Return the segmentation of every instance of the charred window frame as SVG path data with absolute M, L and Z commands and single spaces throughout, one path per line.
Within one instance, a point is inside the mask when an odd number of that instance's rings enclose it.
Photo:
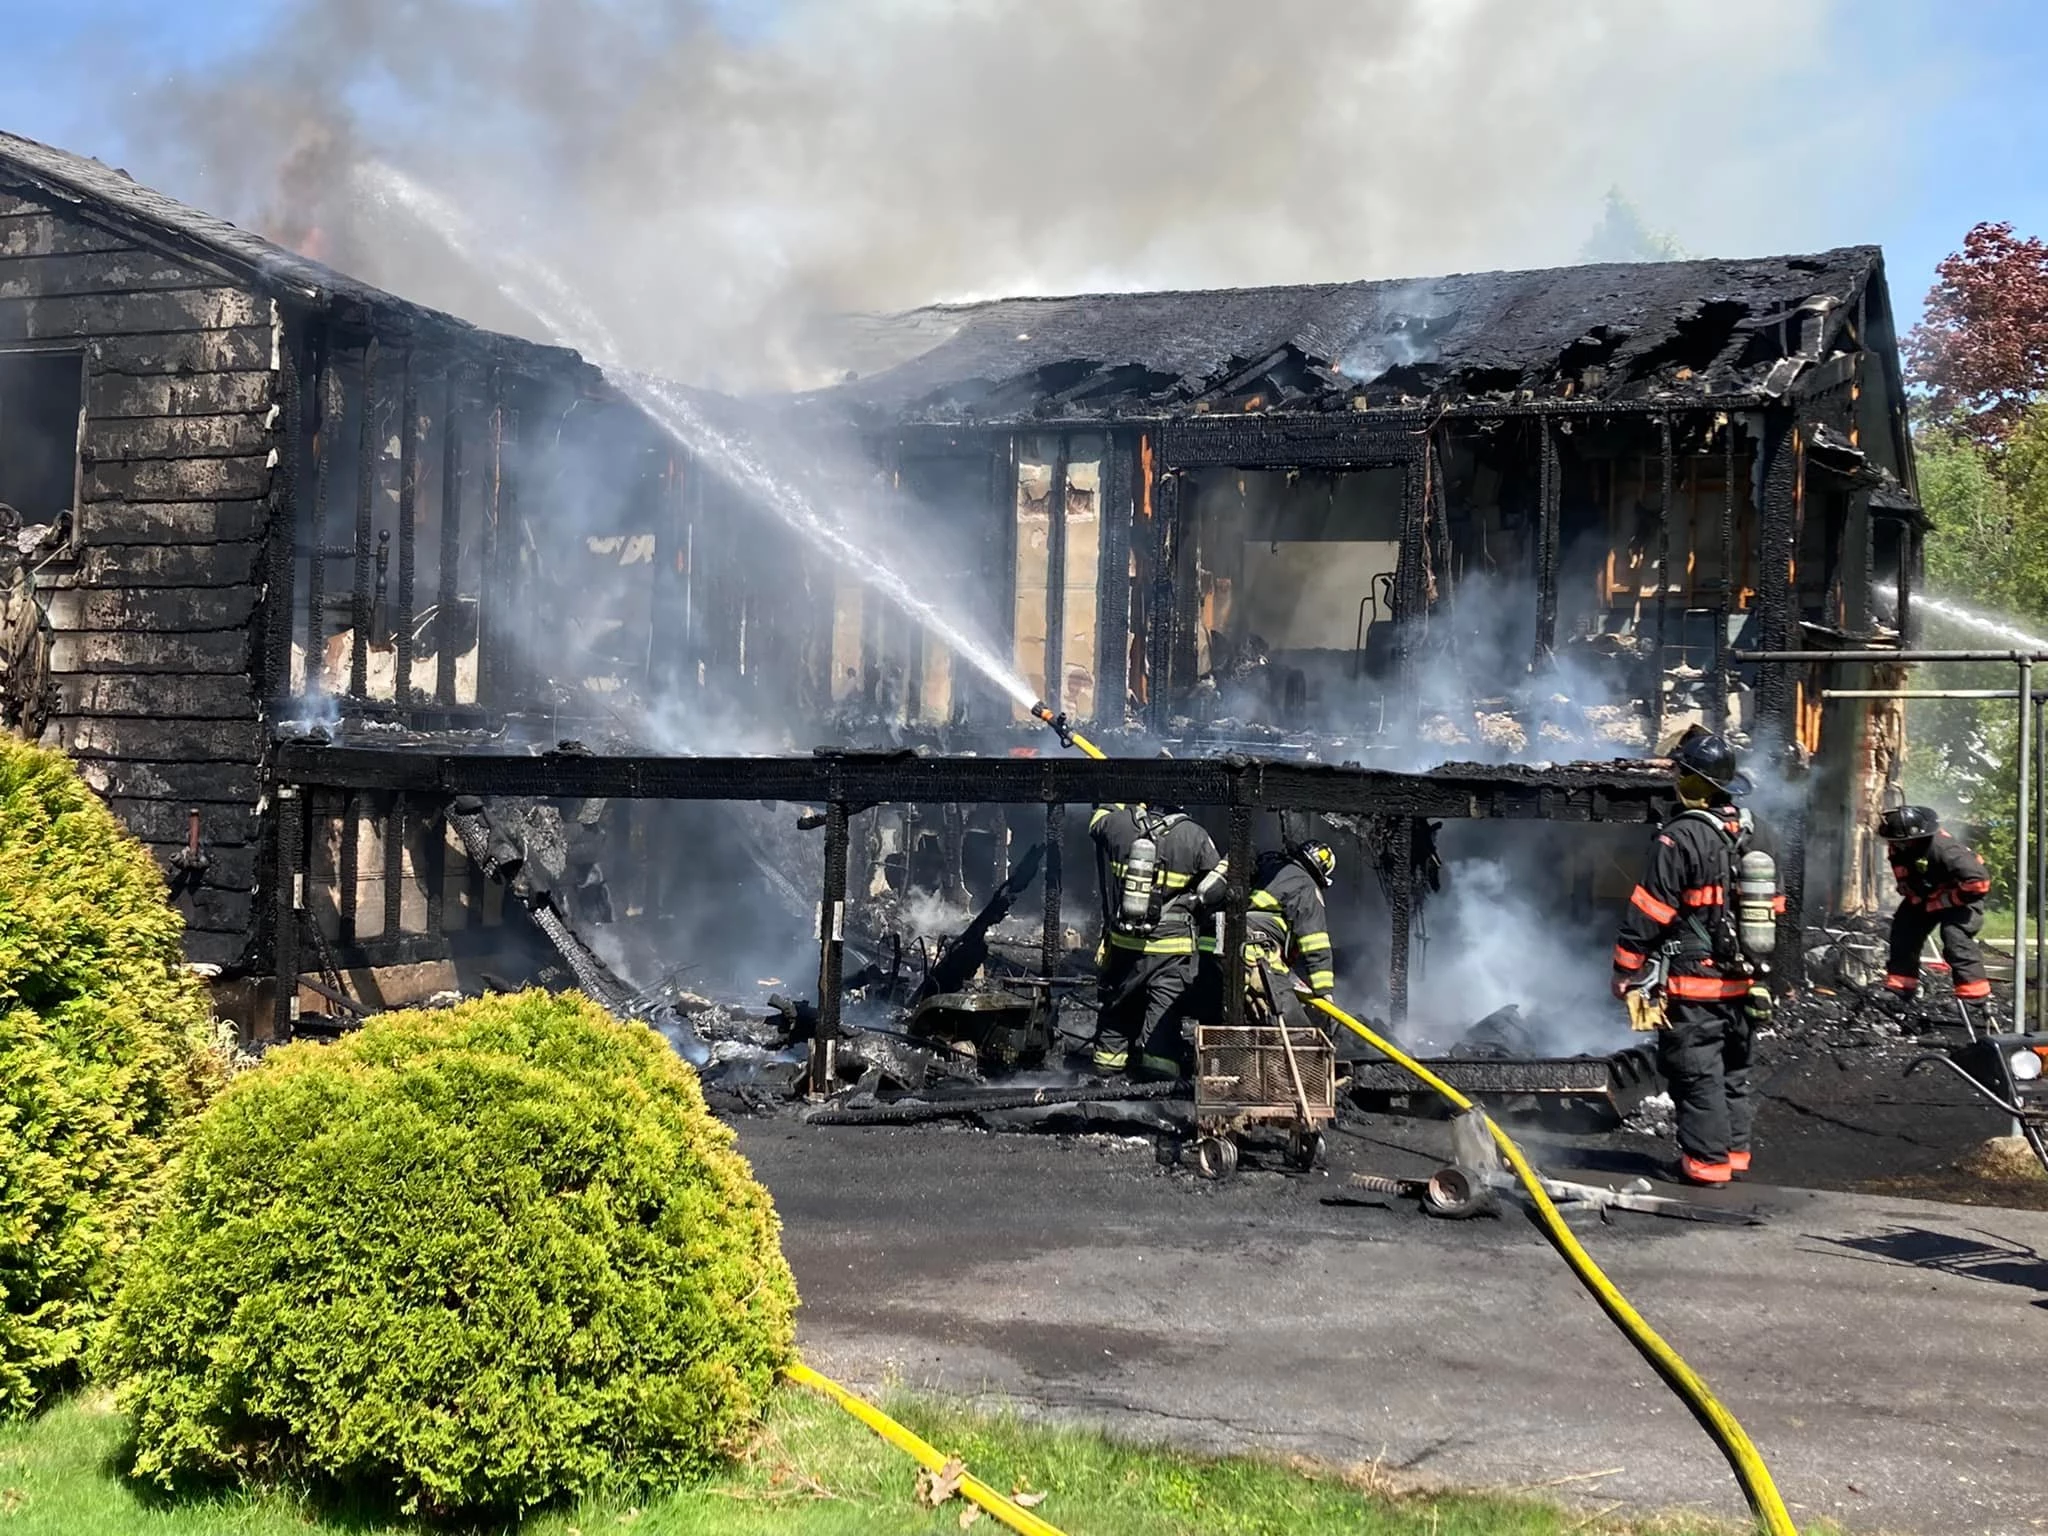
M 13 507 L 25 524 L 48 523 L 75 512 L 82 497 L 82 455 L 86 386 L 86 355 L 81 348 L 9 347 L 0 350 L 0 502 Z

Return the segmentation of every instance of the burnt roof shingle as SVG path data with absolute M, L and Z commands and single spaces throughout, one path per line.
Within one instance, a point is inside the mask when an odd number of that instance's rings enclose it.
M 142 185 L 125 172 L 93 159 L 0 131 L 0 182 L 19 182 L 42 201 L 70 205 L 83 216 L 113 225 L 124 233 L 170 245 L 183 254 L 194 255 L 281 301 L 339 313 L 351 322 L 389 333 L 426 334 L 492 351 L 505 360 L 551 369 L 580 362 L 573 352 L 482 329 L 453 315 L 408 301 L 324 265 L 222 219 Z
M 925 308 L 894 316 L 854 316 L 836 323 L 826 342 L 836 364 L 856 377 L 810 397 L 866 412 L 913 420 L 960 421 L 1160 414 L 1199 408 L 1323 410 L 1424 400 L 1499 400 L 1529 396 L 1623 400 L 1690 399 L 1782 390 L 1804 357 L 1825 356 L 1822 345 L 1872 281 L 1881 282 L 1881 253 L 1868 245 L 1807 256 L 1626 264 L 1270 288 L 1016 298 Z

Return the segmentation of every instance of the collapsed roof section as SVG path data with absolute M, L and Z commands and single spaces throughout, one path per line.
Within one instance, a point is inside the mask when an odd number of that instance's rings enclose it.
M 864 416 L 965 424 L 1259 411 L 1312 412 L 1468 402 L 1477 406 L 1562 399 L 1679 404 L 1782 395 L 1806 369 L 1829 356 L 1875 279 L 1882 290 L 1881 252 L 1864 245 L 1804 256 L 1603 265 L 1293 287 L 1007 299 L 836 320 L 823 346 L 847 381 L 809 397 Z

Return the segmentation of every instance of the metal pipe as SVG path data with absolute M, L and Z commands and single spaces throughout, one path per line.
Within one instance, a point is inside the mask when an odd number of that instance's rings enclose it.
M 2035 988 L 2034 1017 L 2037 1022 L 2048 1018 L 2048 963 L 2044 963 L 2043 956 L 2048 953 L 2048 782 L 2043 782 L 2041 776 L 2048 773 L 2048 712 L 2037 708 L 2035 715 L 2035 854 L 2037 866 L 2034 899 L 2035 927 Z
M 2028 1007 L 2026 942 L 2027 936 L 2030 817 L 2032 786 L 2034 711 L 2031 657 L 2019 660 L 2018 769 L 2014 880 L 2014 1030 L 2024 1034 Z
M 836 1050 L 842 1007 L 844 926 L 850 849 L 850 811 L 846 800 L 836 796 L 828 802 L 823 861 L 823 891 L 818 910 L 819 982 L 817 1018 L 812 1041 L 807 1090 L 812 1099 L 825 1097 L 835 1084 Z
M 273 948 L 274 980 L 272 1034 L 277 1041 L 291 1041 L 299 1014 L 297 981 L 299 973 L 300 922 L 305 882 L 303 860 L 305 845 L 304 799 L 297 786 L 281 785 L 277 793 L 276 854 Z
M 2015 700 L 2020 695 L 2017 689 L 1828 689 L 1821 692 L 1822 700 L 1844 699 L 1953 700 Z M 2048 691 L 2037 691 L 2034 696 L 2037 703 L 2048 699 Z
M 2048 652 L 2011 650 L 1904 650 L 1867 649 L 1861 650 L 1763 651 L 1736 651 L 1732 659 L 1743 664 L 1850 664 L 1869 663 L 1918 664 L 1927 663 L 2048 662 Z

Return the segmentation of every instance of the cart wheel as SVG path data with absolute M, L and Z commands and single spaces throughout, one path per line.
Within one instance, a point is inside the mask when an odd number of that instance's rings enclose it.
M 1196 1140 L 1193 1147 L 1195 1170 L 1200 1177 L 1212 1181 L 1227 1178 L 1235 1171 L 1238 1161 L 1238 1148 L 1233 1140 L 1219 1137 L 1203 1137 Z
M 1322 1131 L 1298 1128 L 1290 1134 L 1289 1164 L 1300 1171 L 1311 1171 L 1322 1162 L 1325 1150 L 1325 1141 Z

